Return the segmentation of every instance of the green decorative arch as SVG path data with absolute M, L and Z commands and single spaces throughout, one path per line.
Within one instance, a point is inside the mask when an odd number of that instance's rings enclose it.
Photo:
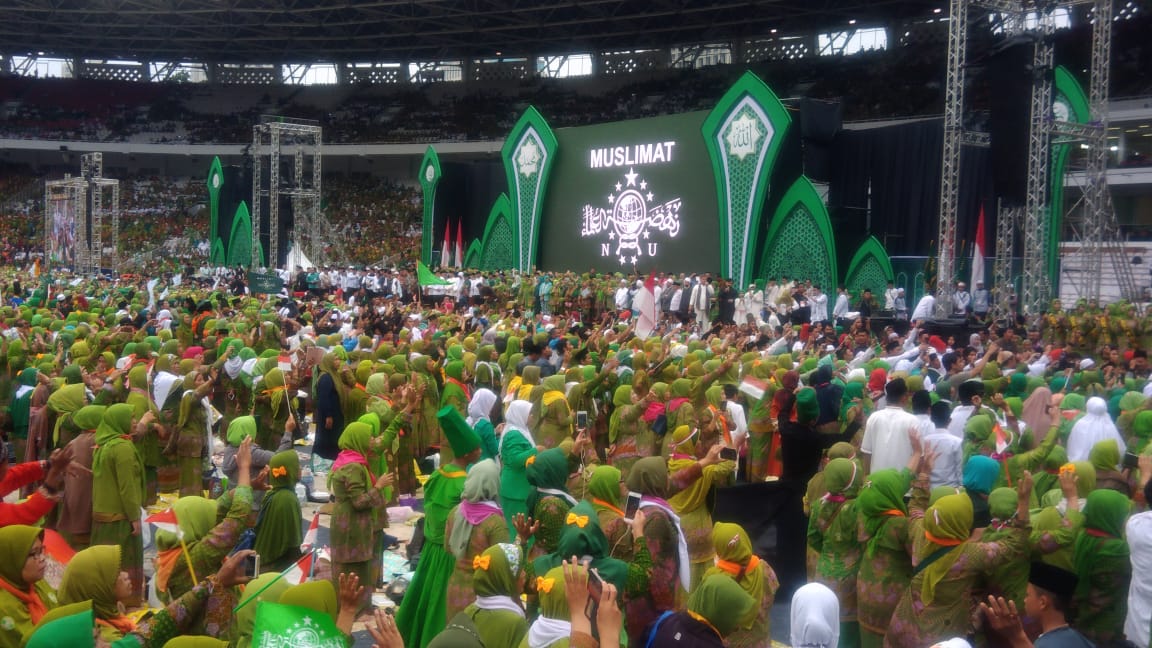
M 1048 266 L 1048 276 L 1054 280 L 1059 276 L 1059 246 L 1065 208 L 1064 197 L 1065 175 L 1068 157 L 1072 151 L 1073 142 L 1061 141 L 1054 137 L 1051 152 L 1049 187 L 1049 234 L 1047 244 L 1046 262 Z M 1089 101 L 1082 87 L 1068 69 L 1062 66 L 1057 66 L 1054 71 L 1053 109 L 1057 120 L 1083 124 L 1091 121 L 1091 111 Z
M 894 274 L 889 255 L 879 241 L 871 235 L 860 246 L 850 262 L 844 283 L 849 291 L 853 294 L 860 294 L 865 289 L 870 289 L 874 295 L 883 295 L 887 287 L 887 282 L 894 281 Z
M 213 264 L 218 266 L 226 264 L 227 256 L 221 240 L 217 237 L 212 240 L 210 259 Z
M 481 240 L 475 238 L 469 245 L 465 252 L 464 261 L 464 268 L 470 269 L 474 269 L 478 268 L 482 250 Z
M 539 226 L 551 169 L 555 160 L 558 144 L 555 135 L 546 121 L 534 107 L 529 106 L 514 126 L 502 148 L 502 153 L 510 198 L 509 216 L 513 227 L 515 246 L 512 252 L 513 264 L 505 267 L 528 271 L 535 265 L 539 233 Z
M 228 265 L 233 267 L 238 266 L 248 267 L 256 260 L 252 259 L 252 226 L 250 214 L 246 203 L 242 201 L 237 208 L 232 223 L 230 238 L 228 248 Z M 257 261 L 260 267 L 264 266 L 263 252 L 261 248 L 261 258 Z
M 826 207 L 811 182 L 804 176 L 800 176 L 784 195 L 769 227 L 758 276 L 765 278 L 787 276 L 795 279 L 810 280 L 830 294 L 838 278 L 836 262 L 835 243 L 831 224 Z
M 701 131 L 711 160 L 717 192 L 721 253 L 721 275 L 732 278 L 739 286 L 745 285 L 753 275 L 756 246 L 761 229 L 763 204 L 769 191 L 769 181 L 792 120 L 786 109 L 769 87 L 753 73 L 747 71 L 724 95 L 702 124 Z
M 516 233 L 511 220 L 511 202 L 507 194 L 502 193 L 495 202 L 488 217 L 482 241 L 478 248 L 474 266 L 486 271 L 515 268 Z
M 420 169 L 419 181 L 422 188 L 423 202 L 421 261 L 426 264 L 431 263 L 433 240 L 434 209 L 437 187 L 441 177 L 441 169 L 438 155 L 431 145 L 426 150 Z
M 213 157 L 206 180 L 206 185 L 209 193 L 210 223 L 209 235 L 210 247 L 210 261 L 216 265 L 222 265 L 226 260 L 224 254 L 223 246 L 218 234 L 219 212 L 219 199 L 224 183 L 224 175 L 219 157 Z

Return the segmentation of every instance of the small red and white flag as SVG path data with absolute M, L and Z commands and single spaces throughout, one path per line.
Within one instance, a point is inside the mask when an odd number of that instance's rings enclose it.
M 744 393 L 754 400 L 758 401 L 763 398 L 768 386 L 767 381 L 751 376 L 747 376 L 741 382 L 737 390 Z
M 654 292 L 655 284 L 654 273 L 650 273 L 639 292 L 637 292 L 633 300 L 633 308 L 639 313 L 635 329 L 637 337 L 643 340 L 647 339 L 655 329 L 658 323 L 655 297 Z
M 970 286 L 969 290 L 975 290 L 978 282 L 984 282 L 985 276 L 985 257 L 987 249 L 985 239 L 985 214 L 983 206 L 981 204 L 972 254 Z
M 452 259 L 450 250 L 451 246 L 451 230 L 450 223 L 446 223 L 444 240 L 442 246 L 440 262 L 440 266 L 446 268 L 452 266 Z
M 314 561 L 326 558 L 330 561 L 330 556 L 326 547 L 318 551 L 308 551 L 294 565 L 283 572 L 283 576 L 286 582 L 294 585 L 307 582 L 310 576 L 314 571 Z
M 455 250 L 455 266 L 458 268 L 463 268 L 464 260 L 464 242 L 462 224 L 462 220 L 458 221 L 457 238 Z
M 178 522 L 174 509 L 170 508 L 166 510 L 149 516 L 144 521 L 155 526 L 160 530 L 170 532 L 176 534 L 180 534 Z
M 301 552 L 308 552 L 316 545 L 318 537 L 319 521 L 320 513 L 316 512 L 312 520 L 308 529 L 304 535 L 301 547 Z

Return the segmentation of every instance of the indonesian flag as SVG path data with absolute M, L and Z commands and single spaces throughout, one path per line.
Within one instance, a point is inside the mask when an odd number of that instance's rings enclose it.
M 301 552 L 308 552 L 316 545 L 318 537 L 319 521 L 320 512 L 316 512 L 307 531 L 304 535 L 301 547 Z
M 145 521 L 157 527 L 159 530 L 166 531 L 176 534 L 180 534 L 177 518 L 174 509 L 170 508 L 164 511 L 148 516 Z
M 283 576 L 287 583 L 294 585 L 307 582 L 313 570 L 313 561 L 328 558 L 330 562 L 330 557 L 327 547 L 318 551 L 307 551 L 302 558 L 293 565 L 283 572 Z
M 463 268 L 464 260 L 464 242 L 462 226 L 462 220 L 458 221 L 457 238 L 455 250 L 455 266 L 458 268 Z
M 56 531 L 46 528 L 43 532 L 43 541 L 45 569 L 44 580 L 55 588 L 59 588 L 65 568 L 76 552 Z
M 637 337 L 643 340 L 647 339 L 656 327 L 658 321 L 654 290 L 655 285 L 654 273 L 650 273 L 642 288 L 635 296 L 633 300 L 633 306 L 638 313 L 638 318 L 635 329 Z
M 450 235 L 451 230 L 450 223 L 446 224 L 444 240 L 442 246 L 440 263 L 441 267 L 450 267 L 452 263 L 450 252 L 451 242 L 450 244 L 451 234 Z
M 985 274 L 985 265 L 984 265 L 986 249 L 985 236 L 985 215 L 983 206 L 981 204 L 976 234 L 974 240 L 973 250 L 972 254 L 970 287 L 971 291 L 976 289 L 977 282 L 984 282 Z
M 768 387 L 768 383 L 764 380 L 751 376 L 746 376 L 741 382 L 738 388 L 739 391 L 744 393 L 754 400 L 758 401 L 762 399 Z

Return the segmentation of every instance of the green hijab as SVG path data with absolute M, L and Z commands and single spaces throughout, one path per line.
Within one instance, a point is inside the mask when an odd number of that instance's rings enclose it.
M 256 528 L 255 551 L 270 562 L 284 558 L 289 552 L 298 549 L 302 542 L 301 513 L 294 487 L 300 476 L 300 459 L 294 448 L 273 455 L 268 464 L 269 472 L 269 484 L 273 489 L 262 500 Z
M 215 500 L 197 496 L 184 496 L 179 498 L 173 506 L 180 531 L 189 547 L 209 534 L 216 524 L 217 504 Z M 157 546 L 161 551 L 180 547 L 180 539 L 177 534 L 169 531 L 158 531 L 156 535 Z
M 24 648 L 58 648 L 62 646 L 68 646 L 72 648 L 87 648 L 96 646 L 93 631 L 95 624 L 95 619 L 91 605 L 88 601 L 86 608 L 81 610 L 82 604 L 66 607 L 80 611 L 48 620 L 42 620 L 40 625 L 33 629 L 24 642 Z
M 1100 441 L 1093 445 L 1090 451 L 1089 460 L 1093 467 L 1097 471 L 1113 471 L 1117 470 L 1121 456 L 1118 443 L 1114 438 Z
M 529 484 L 535 487 L 533 491 L 529 496 L 527 504 L 529 513 L 533 513 L 541 497 L 539 489 L 545 489 L 566 492 L 567 479 L 569 474 L 568 467 L 568 456 L 562 448 L 552 448 L 536 454 L 534 461 L 526 467 L 526 476 Z
M 713 575 L 725 575 L 735 580 L 754 602 L 763 602 L 766 587 L 764 570 L 760 568 L 760 560 L 754 553 L 749 536 L 741 526 L 732 523 L 716 522 L 712 532 L 712 543 L 716 552 L 717 564 L 706 570 L 702 578 L 706 580 Z M 751 629 L 759 613 L 760 605 L 752 605 L 740 622 L 740 628 Z
M 307 608 L 316 612 L 326 614 L 334 621 L 339 611 L 337 594 L 335 588 L 330 580 L 325 579 L 306 582 L 292 586 L 284 591 L 279 600 L 280 604 Z
M 230 422 L 227 429 L 226 438 L 228 444 L 234 447 L 239 447 L 246 438 L 255 438 L 257 434 L 257 426 L 254 416 L 249 415 L 237 417 Z
M 971 500 L 967 494 L 944 495 L 925 512 L 924 521 L 925 534 L 928 539 L 920 550 L 919 560 L 923 560 L 945 546 L 953 547 L 950 551 L 926 567 L 922 572 L 921 597 L 925 605 L 931 605 L 934 600 L 936 586 L 948 572 L 959 556 L 958 545 L 940 545 L 931 538 L 962 543 L 968 539 L 974 514 Z
M 490 547 L 483 551 L 473 565 L 474 569 L 473 586 L 476 596 L 481 597 L 501 596 L 519 600 L 518 581 L 523 562 L 520 547 L 514 544 L 502 543 Z
M 844 458 L 835 458 L 828 463 L 824 470 L 824 484 L 829 494 L 838 495 L 843 495 L 848 498 L 854 498 L 863 480 L 862 471 L 854 460 Z
M 73 415 L 72 420 L 75 425 L 82 431 L 87 431 L 96 430 L 99 426 L 108 407 L 97 405 L 90 405 L 82 408 Z
M 1081 576 L 1076 590 L 1079 595 L 1087 594 L 1091 586 L 1094 568 L 1098 561 L 1114 561 L 1122 560 L 1127 565 L 1129 554 L 1129 547 L 1123 536 L 1125 524 L 1132 505 L 1127 497 L 1116 491 L 1107 488 L 1090 492 L 1084 507 L 1084 525 L 1076 539 L 1073 550 L 1073 563 L 1076 573 Z
M 885 546 L 882 531 L 887 522 L 897 518 L 907 517 L 908 512 L 903 498 L 910 485 L 910 475 L 906 472 L 893 469 L 883 469 L 869 475 L 857 498 L 857 509 L 861 518 L 867 539 L 865 551 L 868 558 L 873 557 L 878 547 Z
M 592 558 L 589 567 L 597 570 L 601 577 L 614 585 L 621 591 L 627 580 L 628 566 L 625 562 L 610 558 L 610 548 L 600 525 L 595 511 L 587 501 L 581 501 L 571 509 L 562 529 L 556 552 L 538 557 L 533 563 L 535 574 L 545 574 L 572 556 Z
M 664 499 L 668 496 L 669 488 L 669 475 L 666 461 L 662 456 L 644 457 L 636 462 L 630 471 L 626 481 L 629 490 L 646 495 Z
M 602 465 L 595 468 L 592 472 L 587 485 L 588 495 L 592 498 L 591 503 L 596 512 L 609 512 L 620 514 L 623 504 L 623 498 L 620 488 L 620 482 L 622 478 L 622 471 L 612 466 Z
M 121 570 L 121 547 L 113 545 L 96 545 L 83 550 L 75 554 L 64 570 L 58 593 L 59 604 L 71 604 L 90 600 L 97 619 L 112 619 L 122 616 L 118 607 L 115 592 L 116 583 Z
M 359 453 L 367 460 L 370 455 L 370 447 L 372 436 L 372 427 L 366 423 L 358 422 L 352 422 L 346 426 L 338 441 L 338 445 L 341 450 L 351 450 Z
M 104 469 L 101 458 L 106 450 L 122 444 L 130 444 L 135 451 L 138 460 L 142 463 L 138 446 L 130 439 L 134 407 L 125 403 L 109 406 L 104 413 L 102 419 L 95 432 L 95 448 L 92 461 L 93 478 L 101 478 Z
M 29 552 L 37 539 L 42 539 L 45 530 L 38 527 L 17 524 L 0 527 L 0 577 L 9 584 L 18 589 L 25 590 L 34 584 L 24 582 L 22 574 Z
M 730 577 L 723 574 L 715 574 L 705 578 L 689 598 L 687 606 L 688 610 L 705 618 L 720 635 L 720 639 L 725 638 L 741 626 L 741 621 L 746 618 L 751 611 L 755 611 L 758 602 Z

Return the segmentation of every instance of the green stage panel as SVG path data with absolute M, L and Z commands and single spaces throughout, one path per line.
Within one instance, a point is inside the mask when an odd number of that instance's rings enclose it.
M 555 130 L 558 146 L 540 225 L 538 267 L 552 271 L 648 272 L 655 271 L 717 272 L 719 268 L 719 241 L 716 188 L 709 156 L 700 130 L 708 112 L 698 112 Z

